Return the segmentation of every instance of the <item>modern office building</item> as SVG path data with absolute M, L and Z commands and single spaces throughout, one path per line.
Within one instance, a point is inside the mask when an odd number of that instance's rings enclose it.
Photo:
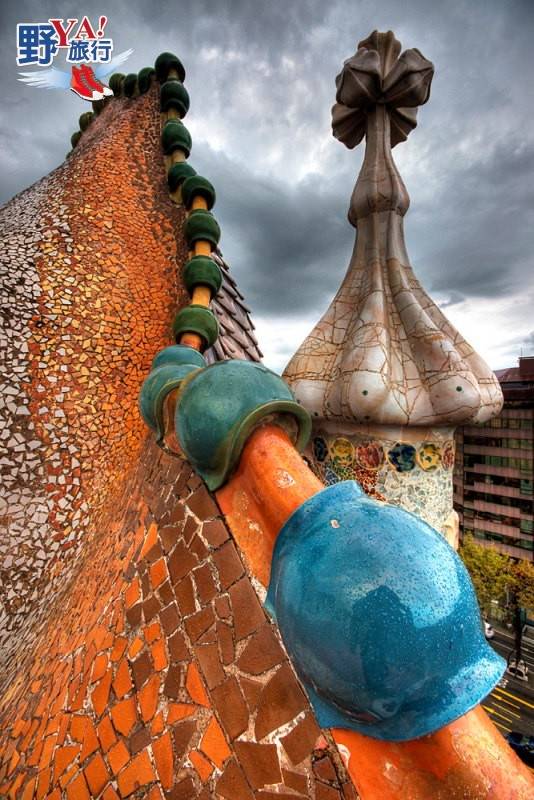
M 534 463 L 533 439 L 534 421 L 534 357 L 521 357 L 517 367 L 496 371 L 504 396 L 504 405 L 501 414 L 483 425 L 466 426 L 458 429 L 456 440 L 456 458 L 454 480 L 454 503 L 460 517 L 460 535 L 471 534 L 482 544 L 518 559 L 534 561 L 534 528 L 533 499 Z

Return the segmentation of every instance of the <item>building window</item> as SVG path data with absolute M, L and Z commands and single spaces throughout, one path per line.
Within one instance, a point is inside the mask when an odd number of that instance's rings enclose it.
M 520 522 L 520 530 L 525 533 L 534 533 L 534 520 L 522 519 Z

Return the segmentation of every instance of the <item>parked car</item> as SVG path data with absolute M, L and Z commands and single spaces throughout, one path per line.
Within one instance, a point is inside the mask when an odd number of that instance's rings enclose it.
M 519 732 L 513 731 L 506 735 L 507 741 L 522 761 L 530 767 L 534 767 L 534 736 L 527 736 Z
M 494 629 L 492 627 L 488 622 L 484 621 L 484 631 L 486 639 L 491 639 L 494 637 L 495 633 Z

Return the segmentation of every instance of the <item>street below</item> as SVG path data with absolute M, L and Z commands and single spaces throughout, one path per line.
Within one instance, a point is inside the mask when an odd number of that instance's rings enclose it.
M 500 731 L 505 735 L 512 731 L 516 731 L 529 736 L 534 736 L 534 639 L 529 637 L 523 637 L 522 656 L 528 667 L 528 681 L 519 680 L 508 673 L 504 674 L 497 687 L 485 698 L 482 705 Z M 495 628 L 495 636 L 489 642 L 499 654 L 506 659 L 514 646 L 514 638 L 513 633 Z

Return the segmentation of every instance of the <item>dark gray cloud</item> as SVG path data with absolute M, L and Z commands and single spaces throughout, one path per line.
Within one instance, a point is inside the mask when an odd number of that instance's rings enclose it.
M 341 173 L 326 175 L 311 173 L 298 182 L 286 181 L 283 174 L 255 176 L 243 166 L 237 165 L 221 153 L 214 153 L 206 145 L 194 164 L 217 185 L 225 187 L 224 201 L 216 207 L 223 232 L 221 247 L 225 256 L 239 274 L 239 284 L 252 308 L 261 310 L 262 315 L 300 313 L 324 304 L 324 298 L 332 295 L 341 280 L 353 246 L 354 232 L 346 218 L 348 198 L 352 189 L 352 178 Z
M 274 323 L 291 315 L 312 325 L 339 285 L 351 252 L 354 233 L 346 219 L 346 210 L 362 157 L 361 148 L 350 152 L 330 136 L 330 110 L 334 97 L 334 79 L 343 62 L 370 31 L 393 29 L 404 47 L 418 47 L 437 67 L 429 103 L 419 111 L 419 127 L 393 152 L 413 201 L 406 219 L 408 249 L 418 276 L 445 309 L 482 298 L 493 304 L 533 290 L 532 230 L 534 143 L 531 39 L 534 3 L 509 0 L 450 0 L 444 5 L 421 0 L 335 0 L 328 4 L 314 0 L 261 3 L 244 0 L 171 0 L 159 3 L 115 2 L 107 10 L 93 0 L 83 4 L 20 1 L 2 4 L 2 103 L 0 109 L 0 162 L 2 174 L 0 201 L 5 200 L 62 162 L 83 105 L 73 94 L 33 90 L 16 81 L 15 30 L 16 22 L 107 12 L 116 52 L 132 47 L 136 48 L 127 69 L 138 70 L 165 48 L 177 52 L 185 63 L 192 106 L 187 122 L 195 140 L 191 162 L 217 185 L 217 214 L 223 229 L 222 248 L 254 313 Z M 530 328 L 523 317 L 512 322 L 507 336 L 528 344 Z

